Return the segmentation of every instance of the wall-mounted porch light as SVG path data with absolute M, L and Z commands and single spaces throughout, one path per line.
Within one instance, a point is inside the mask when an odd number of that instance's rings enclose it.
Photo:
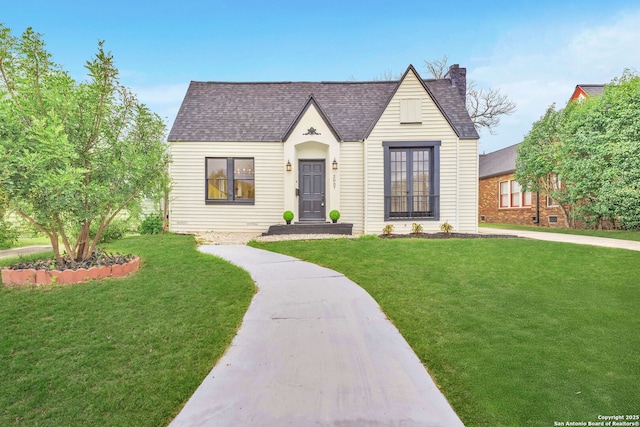
M 286 166 L 286 171 L 291 171 L 292 169 L 292 165 L 288 159 Z
M 332 168 L 333 170 L 337 170 L 338 168 L 338 163 L 336 159 L 334 158 L 333 162 L 332 163 Z

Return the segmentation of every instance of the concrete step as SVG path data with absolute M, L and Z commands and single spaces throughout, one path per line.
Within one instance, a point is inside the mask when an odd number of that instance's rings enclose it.
M 267 232 L 262 234 L 265 236 L 270 235 L 306 234 L 327 234 L 352 235 L 353 224 L 342 223 L 314 222 L 310 223 L 299 222 L 291 224 L 279 224 L 270 226 Z

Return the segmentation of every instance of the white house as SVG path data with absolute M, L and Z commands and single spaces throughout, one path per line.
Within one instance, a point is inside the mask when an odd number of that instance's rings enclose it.
M 264 232 L 273 224 L 283 224 L 282 213 L 291 209 L 300 223 L 325 222 L 331 210 L 340 210 L 342 222 L 353 224 L 354 233 L 379 234 L 386 224 L 393 224 L 395 233 L 410 233 L 412 222 L 421 224 L 425 232 L 439 231 L 441 223 L 448 221 L 456 232 L 477 232 L 478 168 L 478 135 L 465 107 L 466 69 L 453 65 L 443 80 L 423 80 L 411 65 L 399 81 L 349 82 L 277 82 L 267 83 L 191 82 L 168 139 L 173 162 L 169 168 L 173 183 L 170 206 L 170 230 L 177 232 L 213 231 L 236 232 Z

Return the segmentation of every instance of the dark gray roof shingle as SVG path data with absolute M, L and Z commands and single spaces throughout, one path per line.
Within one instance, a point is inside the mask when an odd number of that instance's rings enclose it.
M 604 90 L 604 85 L 602 84 L 580 84 L 578 85 L 587 95 L 591 96 L 598 95 L 602 95 L 602 94 Z
M 490 153 L 479 156 L 479 178 L 482 179 L 514 172 L 516 167 L 517 148 L 520 144 L 516 144 Z
M 346 141 L 359 141 L 364 139 L 373 124 L 378 118 L 398 86 L 398 81 L 376 81 L 372 82 L 284 82 L 262 83 L 191 82 L 168 138 L 169 141 L 235 142 L 240 141 L 256 142 L 281 141 L 289 128 L 312 96 L 342 139 Z M 460 138 L 477 139 L 478 135 L 467 113 L 464 102 L 457 89 L 451 86 L 449 79 L 424 81 Z

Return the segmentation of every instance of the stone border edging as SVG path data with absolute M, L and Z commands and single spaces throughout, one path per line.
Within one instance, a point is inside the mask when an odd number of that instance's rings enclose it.
M 132 261 L 124 264 L 117 264 L 110 266 L 92 267 L 88 269 L 81 268 L 76 270 L 39 270 L 31 269 L 15 270 L 4 268 L 1 273 L 2 277 L 2 283 L 5 285 L 20 285 L 35 284 L 39 285 L 60 284 L 69 284 L 110 277 L 115 278 L 123 277 L 139 269 L 140 258 L 136 256 Z

